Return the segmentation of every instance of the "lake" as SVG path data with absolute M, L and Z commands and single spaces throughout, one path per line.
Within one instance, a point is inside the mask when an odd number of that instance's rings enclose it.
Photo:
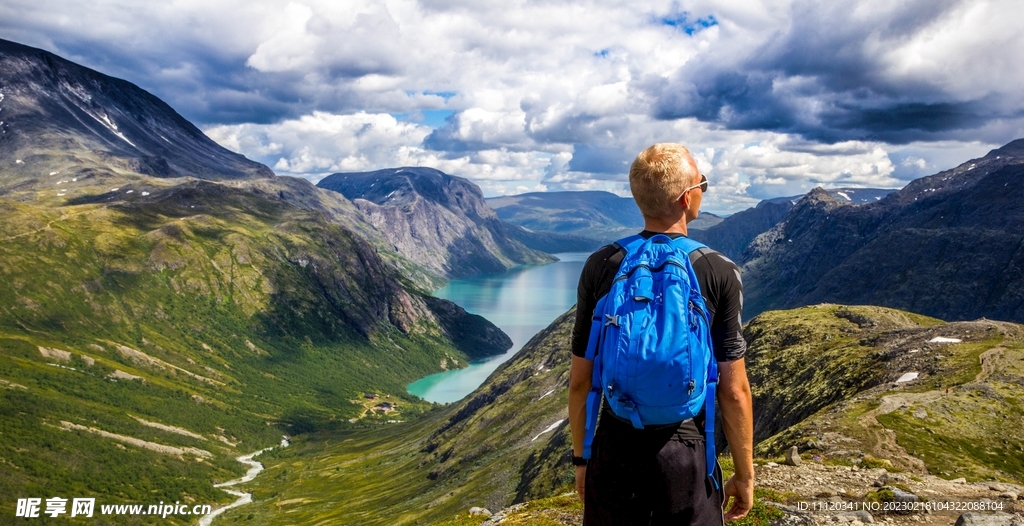
M 559 262 L 536 266 L 516 267 L 500 274 L 484 275 L 450 281 L 446 286 L 434 292 L 434 296 L 452 301 L 471 313 L 483 316 L 504 331 L 513 340 L 513 346 L 504 354 L 471 363 L 468 367 L 427 376 L 407 386 L 407 392 L 433 402 L 445 403 L 458 401 L 480 386 L 499 365 L 512 357 L 528 340 L 576 303 L 576 291 L 580 272 L 589 253 L 558 253 Z

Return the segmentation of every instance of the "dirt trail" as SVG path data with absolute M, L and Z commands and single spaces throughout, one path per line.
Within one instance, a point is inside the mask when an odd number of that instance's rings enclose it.
M 916 473 L 927 473 L 927 468 L 924 462 L 906 452 L 904 448 L 897 443 L 895 432 L 887 429 L 877 420 L 877 416 L 887 414 L 899 409 L 913 405 L 922 405 L 939 399 L 947 393 L 946 388 L 919 393 L 900 393 L 883 396 L 879 407 L 862 415 L 858 420 L 871 440 L 870 453 L 879 458 L 891 458 L 895 464 Z M 996 347 L 983 352 L 979 357 L 981 370 L 970 383 L 981 383 L 996 371 L 995 361 L 1006 349 L 1002 347 Z
M 70 214 L 64 213 L 58 218 L 51 220 L 43 227 L 11 236 L 0 238 L 0 241 L 9 241 L 18 238 L 28 236 L 47 230 L 52 230 L 52 224 L 59 221 L 63 221 L 76 216 L 95 212 L 107 208 L 104 205 L 103 207 L 94 209 L 87 210 Z

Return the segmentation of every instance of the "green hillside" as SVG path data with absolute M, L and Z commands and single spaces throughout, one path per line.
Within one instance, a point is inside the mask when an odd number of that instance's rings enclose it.
M 1014 324 L 987 321 L 950 323 L 887 308 L 823 305 L 787 311 L 771 311 L 749 322 L 744 332 L 749 344 L 748 365 L 754 391 L 758 464 L 779 460 L 781 452 L 793 445 L 827 465 L 875 467 L 880 463 L 926 476 L 1024 482 L 1020 461 L 1021 439 L 997 432 L 999 426 L 1020 425 L 1019 403 L 1024 393 L 1024 328 Z M 450 524 L 477 524 L 481 520 L 465 518 L 469 507 L 480 506 L 496 511 L 516 502 L 529 502 L 530 517 L 564 516 L 570 524 L 579 511 L 570 498 L 549 498 L 571 488 L 568 427 L 565 422 L 571 322 L 572 310 L 539 334 L 472 394 L 455 405 L 430 412 L 420 420 L 383 429 L 326 431 L 301 437 L 295 446 L 266 456 L 267 472 L 248 485 L 256 497 L 252 506 L 227 513 L 223 524 L 277 524 L 284 520 L 302 524 L 417 524 L 457 520 Z M 759 499 L 814 498 L 816 494 L 797 496 L 784 485 L 758 493 Z M 759 504 L 757 516 L 743 524 L 763 524 L 780 513 Z M 995 418 L 978 426 L 976 414 L 992 414 Z M 918 372 L 916 380 L 896 383 L 907 372 Z M 937 337 L 960 339 L 959 343 L 930 342 Z M 853 494 L 849 498 L 873 498 L 864 491 Z
M 0 515 L 13 516 L 16 498 L 94 496 L 98 503 L 227 502 L 234 499 L 211 485 L 238 476 L 245 470 L 233 457 L 279 443 L 282 435 L 412 419 L 430 406 L 405 394 L 404 385 L 417 378 L 507 347 L 499 330 L 451 304 L 426 297 L 402 278 L 367 242 L 318 211 L 288 203 L 271 183 L 254 184 L 151 180 L 145 192 L 91 195 L 55 206 L 51 200 L 17 201 L 0 197 L 0 412 Z M 366 402 L 366 392 L 388 396 L 395 409 L 386 414 Z

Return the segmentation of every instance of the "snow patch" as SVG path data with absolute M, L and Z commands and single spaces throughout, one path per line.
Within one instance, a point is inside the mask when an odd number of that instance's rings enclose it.
M 550 395 L 554 392 L 554 389 L 552 389 L 543 394 L 542 396 L 538 398 L 538 400 L 542 399 Z
M 16 164 L 23 164 L 23 160 L 19 159 L 15 160 Z
M 904 374 L 900 378 L 896 380 L 896 383 L 902 383 L 909 382 L 915 380 L 919 377 L 919 372 L 909 372 Z
M 849 196 L 849 195 L 843 192 L 837 192 L 838 195 L 843 197 L 847 200 L 852 202 L 852 200 Z
M 142 196 L 146 196 L 150 195 L 150 192 L 144 191 L 140 193 Z
M 960 343 L 963 341 L 955 338 L 941 337 L 936 337 L 928 341 L 931 343 Z
M 95 120 L 101 124 L 102 124 L 115 135 L 135 148 L 136 146 L 119 131 L 116 125 L 105 112 L 101 119 L 84 108 L 79 107 Z
M 115 192 L 119 190 L 119 188 L 115 188 L 111 189 L 111 192 Z
M 531 441 L 536 441 L 540 436 L 544 434 L 552 431 L 556 429 L 565 419 L 560 419 L 554 423 L 534 437 Z
M 49 176 L 53 176 L 56 175 L 60 173 L 59 171 L 54 171 L 49 173 Z
M 134 190 L 129 190 L 125 193 L 128 194 L 130 194 L 134 192 Z

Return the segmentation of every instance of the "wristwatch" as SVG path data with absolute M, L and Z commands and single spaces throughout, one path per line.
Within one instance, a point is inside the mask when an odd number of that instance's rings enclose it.
M 588 460 L 581 457 L 576 456 L 572 455 L 572 461 L 574 466 L 585 466 L 588 464 Z

